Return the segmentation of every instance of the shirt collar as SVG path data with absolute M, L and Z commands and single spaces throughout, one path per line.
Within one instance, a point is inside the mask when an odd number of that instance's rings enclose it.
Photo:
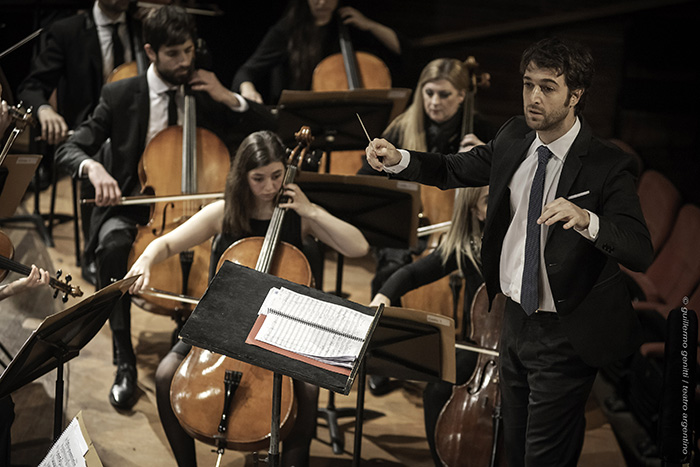
M 531 147 L 532 151 L 542 145 L 545 145 L 553 154 L 556 158 L 563 162 L 564 161 L 569 150 L 577 136 L 581 128 L 581 124 L 580 120 L 577 116 L 571 129 L 566 133 L 556 140 L 548 144 L 543 143 L 537 135 Z
M 126 13 L 122 12 L 116 20 L 112 20 L 112 19 L 106 16 L 99 6 L 97 0 L 93 6 L 93 10 L 92 10 L 95 23 L 98 27 L 105 27 L 110 25 L 116 22 L 119 23 L 126 23 Z

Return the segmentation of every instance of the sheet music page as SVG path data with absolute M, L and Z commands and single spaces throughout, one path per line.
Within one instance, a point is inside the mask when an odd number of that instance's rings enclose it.
M 284 288 L 272 288 L 268 294 L 258 314 L 266 315 L 265 321 L 256 335 L 257 340 L 331 364 L 350 367 L 359 354 L 372 321 L 373 317 L 345 307 L 315 299 Z
M 88 446 L 81 431 L 77 418 L 74 418 L 49 451 L 39 467 L 85 467 L 86 465 L 84 457 L 88 450 Z

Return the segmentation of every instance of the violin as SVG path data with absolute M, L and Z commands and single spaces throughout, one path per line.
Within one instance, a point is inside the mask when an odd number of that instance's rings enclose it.
M 341 53 L 336 53 L 325 58 L 315 67 L 312 77 L 312 90 L 321 92 L 326 91 L 338 91 L 360 89 L 390 89 L 392 84 L 391 75 L 387 66 L 383 61 L 374 55 L 364 52 L 355 52 L 347 27 L 338 15 L 339 38 Z M 327 161 L 326 165 L 330 168 L 329 172 L 338 174 L 355 175 L 362 165 L 364 157 L 364 151 L 336 151 L 333 158 L 335 168 Z
M 505 457 L 503 453 L 501 422 L 501 406 L 498 367 L 498 353 L 501 327 L 505 305 L 505 297 L 500 294 L 494 299 L 490 313 L 486 286 L 482 284 L 475 295 L 470 310 L 472 326 L 471 338 L 477 344 L 466 348 L 479 353 L 475 369 L 469 380 L 464 384 L 453 388 L 452 394 L 439 415 L 435 430 L 435 443 L 437 452 L 444 465 L 466 467 L 505 467 Z
M 9 271 L 12 271 L 27 276 L 31 273 L 31 267 L 27 266 L 12 259 L 14 256 L 14 247 L 9 237 L 0 230 L 0 281 L 4 280 Z M 66 275 L 64 281 L 58 280 L 63 273 L 60 269 L 56 274 L 56 278 L 50 278 L 49 285 L 55 289 L 54 298 L 58 296 L 59 292 L 63 292 L 62 301 L 67 302 L 69 295 L 73 297 L 81 297 L 83 294 L 79 286 L 72 286 L 68 284 L 72 279 L 71 275 Z
M 276 431 L 272 429 L 269 417 L 275 376 L 280 377 L 270 371 L 199 348 L 193 347 L 174 375 L 171 385 L 171 403 L 174 411 L 183 428 L 193 437 L 216 446 L 220 457 L 225 449 L 253 451 L 269 446 L 272 451 L 278 440 L 271 438 Z M 235 242 L 223 254 L 218 263 L 218 268 L 227 260 L 304 285 L 311 286 L 313 281 L 310 265 L 301 250 L 278 239 L 286 210 L 276 206 L 265 237 L 248 237 Z M 279 436 L 283 438 L 290 433 L 296 418 L 296 406 L 292 379 L 285 376 L 282 380 Z M 312 140 L 309 128 L 304 126 L 295 135 L 298 143 L 291 155 L 284 179 L 283 186 L 293 182 L 299 160 L 303 160 Z
M 149 142 L 139 163 L 139 175 L 143 192 L 155 196 L 194 195 L 202 193 L 223 192 L 230 163 L 229 151 L 221 140 L 210 131 L 196 126 L 195 98 L 188 93 L 185 97 L 185 114 L 182 126 L 171 126 L 161 131 Z M 190 296 L 202 296 L 208 284 L 208 273 L 211 245 L 211 239 L 193 248 L 154 266 L 151 283 L 154 288 Z M 150 220 L 146 225 L 140 226 L 129 256 L 128 265 L 129 269 L 152 241 L 179 226 L 198 211 L 208 200 L 195 196 L 152 203 Z M 191 312 L 192 306 L 186 303 L 179 303 L 150 296 L 140 296 L 131 298 L 139 306 L 148 311 L 172 316 L 177 322 L 183 322 Z

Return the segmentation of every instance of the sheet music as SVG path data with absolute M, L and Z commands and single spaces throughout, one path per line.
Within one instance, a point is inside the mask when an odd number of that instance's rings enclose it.
M 78 419 L 74 418 L 49 451 L 45 458 L 39 465 L 39 467 L 85 467 L 86 463 L 84 457 L 88 450 L 88 445 L 80 429 Z
M 284 288 L 274 288 L 269 291 L 258 313 L 266 316 L 265 320 L 255 338 L 260 341 L 327 363 L 351 368 L 353 362 L 357 359 L 372 321 L 373 317 L 345 307 L 315 299 Z

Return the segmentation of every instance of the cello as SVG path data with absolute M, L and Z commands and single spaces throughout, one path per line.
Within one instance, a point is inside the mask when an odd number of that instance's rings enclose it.
M 171 388 L 171 403 L 175 414 L 185 431 L 197 439 L 216 446 L 220 457 L 225 449 L 253 451 L 269 446 L 271 456 L 278 441 L 267 417 L 270 412 L 274 383 L 273 372 L 193 346 L 173 377 Z M 248 237 L 235 242 L 224 252 L 218 263 L 218 267 L 228 260 L 295 282 L 311 286 L 313 279 L 309 263 L 299 249 L 278 239 L 286 210 L 276 206 L 265 237 Z M 296 402 L 294 398 L 293 381 L 288 377 L 282 377 L 279 437 L 284 438 L 292 429 L 296 416 Z M 283 186 L 294 181 L 298 162 L 304 159 L 312 138 L 308 127 L 303 127 L 295 135 L 298 143 L 291 155 L 284 179 Z M 228 424 L 234 418 L 236 423 Z
M 158 196 L 179 194 L 190 195 L 205 192 L 223 192 L 230 163 L 230 155 L 224 143 L 210 131 L 196 126 L 195 97 L 187 93 L 185 97 L 185 113 L 183 126 L 170 126 L 161 131 L 149 142 L 139 163 L 139 176 L 144 192 Z M 210 240 L 153 267 L 152 287 L 189 296 L 202 296 L 208 284 L 208 272 L 211 244 Z M 199 210 L 205 201 L 190 198 L 184 201 L 155 202 L 152 206 L 150 219 L 146 226 L 140 226 L 129 256 L 128 264 L 129 268 L 154 239 L 176 228 Z M 180 324 L 191 313 L 192 305 L 148 296 L 131 298 L 137 305 L 148 311 L 171 316 Z
M 315 67 L 312 77 L 312 90 L 322 92 L 350 90 L 365 88 L 366 89 L 390 89 L 392 81 L 388 67 L 381 59 L 367 52 L 355 52 L 352 44 L 347 26 L 343 22 L 341 17 L 337 16 L 341 52 L 326 57 Z M 365 151 L 338 151 L 334 154 L 335 168 L 331 163 L 329 173 L 355 175 L 361 166 Z M 331 157 L 327 153 L 325 157 Z
M 477 346 L 456 346 L 479 353 L 475 369 L 471 377 L 465 384 L 454 387 L 452 395 L 441 411 L 435 429 L 435 442 L 437 453 L 445 466 L 475 467 L 501 467 L 505 465 L 505 459 L 502 453 L 502 432 L 500 428 L 501 414 L 498 366 L 498 355 L 501 325 L 505 306 L 505 295 L 496 295 L 489 313 L 489 302 L 485 285 L 482 284 L 474 297 L 470 311 L 472 324 L 471 337 Z

